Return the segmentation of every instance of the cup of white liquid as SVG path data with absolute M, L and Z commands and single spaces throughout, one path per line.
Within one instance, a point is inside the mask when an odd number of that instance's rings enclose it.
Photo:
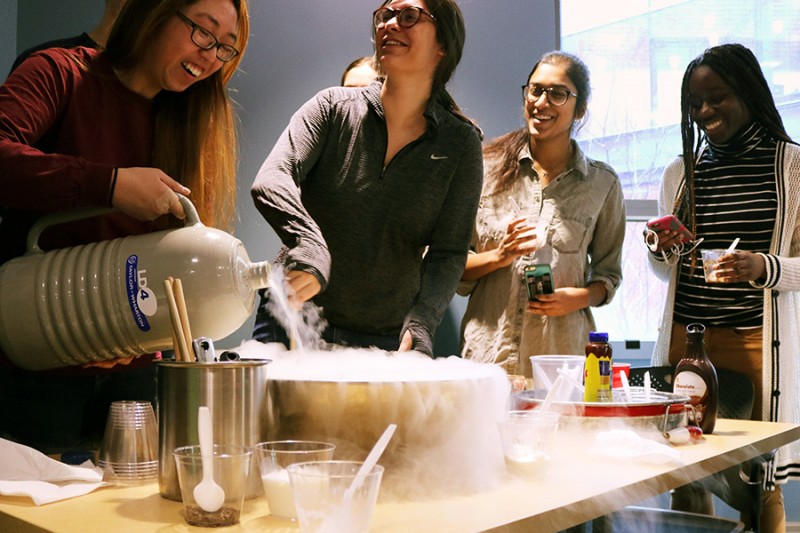
M 354 461 L 321 461 L 310 463 L 300 463 L 292 465 L 288 468 L 293 493 L 297 506 L 301 533 L 368 533 L 372 515 L 377 501 L 384 469 L 381 465 L 376 464 L 367 472 L 361 472 L 362 462 Z
M 510 411 L 498 423 L 507 470 L 513 474 L 523 476 L 533 476 L 542 471 L 549 461 L 559 422 L 560 415 L 555 412 L 542 412 L 534 410 L 526 411 Z
M 287 467 L 292 464 L 304 462 L 329 461 L 333 458 L 335 445 L 330 443 L 313 441 L 293 440 L 260 442 L 254 446 L 265 494 L 271 515 L 280 518 L 293 520 L 297 518 L 297 513 L 291 490 Z

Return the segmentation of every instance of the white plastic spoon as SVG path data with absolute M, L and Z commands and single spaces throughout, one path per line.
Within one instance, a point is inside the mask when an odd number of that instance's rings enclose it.
M 542 389 L 548 391 L 552 389 L 553 385 L 552 383 L 544 371 L 537 365 L 532 365 L 533 380 L 537 388 Z
M 218 511 L 223 505 L 225 497 L 224 490 L 213 480 L 213 435 L 211 414 L 209 408 L 201 405 L 198 410 L 198 431 L 203 474 L 203 479 L 194 489 L 193 494 L 198 506 L 205 511 L 211 513 Z
M 554 381 L 552 388 L 548 392 L 545 397 L 540 407 L 540 412 L 550 412 L 551 406 L 557 395 L 559 390 L 561 387 L 564 380 L 564 376 L 559 373 L 559 374 Z
M 726 250 L 724 255 L 728 254 L 733 253 L 740 240 L 741 239 L 737 237 Z
M 632 402 L 633 400 L 628 379 L 627 376 L 623 370 L 619 370 L 619 374 L 623 392 L 628 402 Z
M 577 390 L 582 394 L 585 392 L 585 388 L 572 374 L 568 369 L 563 367 L 557 369 L 557 373 L 562 377 L 569 383 Z
M 344 496 L 345 503 L 349 504 L 353 495 L 363 483 L 365 478 L 372 470 L 385 450 L 397 427 L 396 424 L 389 424 L 384 432 L 373 447 L 362 465 L 359 469 L 351 484 L 346 490 Z
M 351 483 L 345 491 L 343 495 L 341 505 L 332 517 L 332 521 L 329 528 L 323 527 L 322 529 L 328 531 L 348 531 L 347 525 L 351 523 L 349 519 L 352 511 L 351 509 L 353 496 L 363 483 L 368 474 L 372 471 L 386 448 L 396 429 L 396 424 L 389 424 L 386 429 L 378 440 L 357 472 Z

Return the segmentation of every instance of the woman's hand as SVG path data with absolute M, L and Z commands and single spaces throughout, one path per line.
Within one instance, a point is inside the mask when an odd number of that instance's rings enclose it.
M 535 252 L 538 248 L 532 244 L 537 238 L 535 232 L 536 226 L 527 224 L 526 217 L 520 217 L 510 222 L 507 227 L 505 235 L 497 248 L 479 253 L 470 253 L 467 258 L 462 280 L 476 280 L 497 270 L 509 266 L 516 257 Z
M 292 270 L 286 273 L 286 282 L 291 290 L 288 291 L 290 303 L 297 309 L 302 308 L 303 303 L 309 300 L 318 294 L 321 289 L 321 285 L 317 278 L 308 272 L 297 270 Z
M 537 295 L 537 300 L 528 302 L 527 309 L 528 311 L 541 316 L 563 316 L 581 309 L 588 307 L 588 291 L 584 289 L 572 287 L 556 289 L 553 293 Z
M 644 230 L 644 240 L 650 250 L 655 253 L 660 253 L 663 251 L 669 251 L 672 247 L 680 244 L 683 240 L 684 236 L 681 232 L 674 230 L 665 230 L 654 233 L 657 235 L 657 241 L 654 247 L 650 247 L 655 239 L 650 235 L 652 230 Z
M 131 356 L 132 357 L 121 358 L 104 361 L 99 361 L 87 363 L 84 363 L 80 366 L 83 368 L 91 368 L 91 367 L 107 369 L 112 368 L 117 365 L 128 365 L 137 357 Z
M 736 252 L 722 256 L 717 263 L 712 268 L 716 273 L 716 277 L 719 282 L 726 283 L 733 283 L 755 281 L 764 277 L 766 272 L 766 268 L 764 258 L 760 255 L 747 251 L 736 251 Z
M 398 349 L 398 351 L 402 352 L 407 351 L 411 351 L 413 347 L 413 337 L 411 333 L 410 329 L 407 329 L 404 334 Z
M 185 213 L 176 193 L 186 195 L 190 194 L 190 190 L 173 179 L 160 170 L 155 168 L 133 167 L 135 168 L 118 168 L 117 173 L 117 178 L 112 197 L 112 206 L 117 208 L 124 213 L 139 220 L 150 221 L 170 212 L 179 219 L 185 218 Z
M 510 265 L 516 257 L 535 252 L 537 248 L 532 244 L 536 240 L 535 225 L 528 225 L 526 217 L 521 217 L 511 221 L 508 225 L 504 236 L 499 246 L 493 250 L 497 267 L 500 268 Z
M 537 295 L 537 300 L 529 302 L 526 309 L 530 312 L 543 316 L 563 316 L 578 311 L 587 307 L 600 305 L 607 300 L 608 292 L 602 282 L 592 282 L 585 288 L 569 287 L 559 288 L 550 294 Z

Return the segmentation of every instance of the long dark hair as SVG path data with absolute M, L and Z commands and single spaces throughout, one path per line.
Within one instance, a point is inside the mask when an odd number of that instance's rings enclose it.
M 691 77 L 697 67 L 705 65 L 715 72 L 731 89 L 736 96 L 750 111 L 753 121 L 761 125 L 769 136 L 777 140 L 793 142 L 786 131 L 770 90 L 757 58 L 749 49 L 740 44 L 724 44 L 707 49 L 688 64 L 681 84 L 681 120 L 682 152 L 686 183 L 675 201 L 673 212 L 688 225 L 692 234 L 696 234 L 695 191 L 694 186 L 695 164 L 706 139 L 703 133 L 691 117 L 691 107 L 689 101 L 689 85 Z
M 236 46 L 240 54 L 207 79 L 197 82 L 181 93 L 162 90 L 153 100 L 156 114 L 153 165 L 192 189 L 192 199 L 204 223 L 225 229 L 232 229 L 234 220 L 237 149 L 236 126 L 230 100 L 225 87 L 237 68 L 246 49 L 249 32 L 249 18 L 246 0 L 231 0 L 238 15 L 238 22 Z M 114 25 L 104 52 L 114 67 L 121 70 L 130 70 L 153 56 L 152 44 L 170 19 L 186 6 L 194 4 L 198 0 L 128 0 Z
M 440 61 L 434 74 L 431 96 L 437 98 L 440 104 L 461 120 L 470 124 L 477 130 L 482 138 L 483 134 L 478 124 L 463 112 L 446 89 L 446 85 L 454 73 L 461 59 L 466 36 L 466 30 L 463 15 L 455 0 L 425 0 L 426 5 L 435 19 L 436 34 L 437 40 L 444 50 L 445 54 Z M 375 62 L 383 75 L 376 49 Z M 390 4 L 392 0 L 384 0 L 380 7 Z M 373 26 L 373 42 L 375 37 L 376 30 Z
M 493 192 L 499 193 L 509 188 L 518 174 L 518 156 L 525 144 L 530 142 L 530 135 L 527 128 L 524 127 L 488 141 L 483 151 L 485 159 L 498 159 L 498 163 L 486 174 L 493 183 Z M 576 117 L 580 117 L 579 127 L 585 121 L 591 94 L 590 75 L 589 70 L 585 63 L 577 56 L 560 51 L 552 51 L 543 55 L 536 63 L 529 74 L 525 79 L 527 83 L 541 64 L 548 64 L 563 69 L 576 88 L 577 92 L 575 112 Z M 577 126 L 573 124 L 573 129 Z

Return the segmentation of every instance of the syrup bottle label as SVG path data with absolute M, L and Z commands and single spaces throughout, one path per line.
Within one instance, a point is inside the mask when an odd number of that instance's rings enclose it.
M 594 353 L 590 353 L 586 358 L 584 376 L 585 388 L 584 401 L 589 402 L 612 402 L 611 374 L 611 359 L 608 357 L 595 355 Z
M 697 418 L 694 422 L 699 425 L 702 421 L 706 406 L 705 402 L 707 395 L 707 385 L 700 375 L 693 372 L 681 372 L 676 376 L 673 388 L 674 393 L 686 396 L 690 398 L 690 404 L 694 405 L 697 413 Z

